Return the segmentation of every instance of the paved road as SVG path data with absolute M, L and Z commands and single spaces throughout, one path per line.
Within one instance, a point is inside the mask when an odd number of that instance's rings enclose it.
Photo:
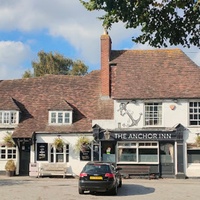
M 75 200 L 79 199 L 90 200 L 94 199 L 97 200 L 102 200 L 119 199 L 123 198 L 123 200 L 188 200 L 198 200 L 200 197 L 200 179 L 188 179 L 184 180 L 174 179 L 160 179 L 156 180 L 138 179 L 124 179 L 122 188 L 118 190 L 118 196 L 110 196 L 103 194 L 92 195 L 90 194 L 79 195 L 77 187 L 78 179 L 42 178 L 18 177 L 8 177 L 0 176 L 0 200 L 57 200 Z

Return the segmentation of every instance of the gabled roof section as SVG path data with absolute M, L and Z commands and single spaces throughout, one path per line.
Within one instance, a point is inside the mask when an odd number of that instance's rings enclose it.
M 14 110 L 18 111 L 20 110 L 17 104 L 17 101 L 12 98 L 13 97 L 7 96 L 0 96 L 0 110 Z
M 18 127 L 14 130 L 13 137 L 15 138 L 20 137 L 31 138 L 34 133 L 92 133 L 92 119 L 113 119 L 113 99 L 105 100 L 101 100 L 101 85 L 100 70 L 95 70 L 84 76 L 51 75 L 47 75 L 42 77 L 13 80 L 5 80 L 0 82 L 0 97 L 5 97 L 11 94 L 13 99 L 17 99 L 17 101 L 22 113 Z M 53 126 L 48 124 L 49 109 L 67 109 L 73 109 L 73 123 L 70 125 Z M 5 103 L 1 104 L 5 108 Z M 11 107 L 6 106 L 10 109 Z
M 66 100 L 62 99 L 60 100 L 54 105 L 50 108 L 48 109 L 51 111 L 69 111 L 73 110 L 72 106 L 70 106 L 70 105 Z
M 187 57 L 181 50 L 177 49 L 160 49 L 158 50 L 134 50 L 112 51 L 111 54 L 111 60 L 110 64 L 115 65 L 112 70 L 112 97 L 115 99 L 142 99 L 183 98 L 200 98 L 200 68 Z

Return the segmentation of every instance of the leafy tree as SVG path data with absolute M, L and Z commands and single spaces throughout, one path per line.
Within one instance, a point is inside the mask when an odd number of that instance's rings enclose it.
M 24 75 L 23 73 L 23 78 L 37 77 L 42 76 L 46 74 L 53 74 L 60 75 L 58 74 L 69 75 L 83 75 L 87 74 L 88 67 L 81 61 L 80 60 L 74 61 L 72 59 L 66 58 L 62 55 L 58 53 L 53 54 L 52 52 L 48 53 L 44 52 L 45 51 L 40 51 L 39 53 L 38 51 L 39 62 L 32 62 L 32 66 L 34 71 L 32 75 L 31 70 L 25 71 Z
M 172 45 L 176 45 L 180 44 L 184 46 L 190 47 L 192 45 L 200 47 L 200 0 L 91 0 L 83 1 L 85 0 L 80 0 L 87 10 L 91 11 L 96 10 L 102 10 L 106 13 L 98 19 L 103 20 L 103 26 L 107 29 L 111 28 L 112 24 L 116 23 L 120 21 L 124 23 L 126 28 L 141 28 L 141 33 L 137 36 L 132 38 L 134 42 L 138 42 L 143 44 L 147 42 L 152 46 L 157 47 L 165 46 L 166 48 L 168 42 Z
M 22 76 L 22 78 L 29 78 L 33 77 L 33 75 L 30 70 L 27 70 L 27 72 L 26 70 Z
M 75 61 L 73 63 L 73 67 L 70 72 L 71 75 L 82 75 L 87 74 L 87 71 L 88 67 L 80 60 Z

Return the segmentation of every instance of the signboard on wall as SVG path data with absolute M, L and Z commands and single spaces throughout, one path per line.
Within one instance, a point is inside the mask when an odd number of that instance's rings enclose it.
M 46 143 L 37 143 L 37 160 L 40 161 L 47 161 L 48 159 L 48 144 Z
M 174 131 L 174 132 L 155 132 L 148 131 L 146 132 L 125 132 L 111 133 L 111 137 L 115 139 L 116 140 L 129 140 L 140 141 L 144 140 L 149 141 L 147 140 L 156 141 L 173 141 L 179 139 L 177 136 L 177 132 Z
M 90 148 L 87 149 L 83 151 L 80 151 L 80 160 L 85 161 L 91 161 L 91 152 Z

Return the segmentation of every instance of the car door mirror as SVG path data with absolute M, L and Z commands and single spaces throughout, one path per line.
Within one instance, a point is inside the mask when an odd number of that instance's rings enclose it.
M 120 167 L 116 167 L 115 170 L 118 171 L 122 170 L 122 168 Z

